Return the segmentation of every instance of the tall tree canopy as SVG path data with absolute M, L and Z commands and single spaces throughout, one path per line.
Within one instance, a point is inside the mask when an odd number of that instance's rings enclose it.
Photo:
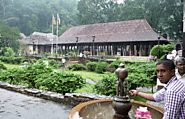
M 10 27 L 6 25 L 0 25 L 0 34 L 1 32 L 0 39 L 0 47 L 11 47 L 15 50 L 18 50 L 19 46 L 19 42 L 18 44 L 17 39 L 20 39 L 21 38 L 19 29 L 16 27 Z
M 125 21 L 130 20 L 141 19 L 146 18 L 146 19 L 154 30 L 156 31 L 161 30 L 163 34 L 164 33 L 165 33 L 169 34 L 172 39 L 176 36 L 179 38 L 183 37 L 182 36 L 182 23 L 183 9 L 183 5 L 180 0 L 124 0 L 124 2 L 120 4 L 117 3 L 116 0 L 80 0 L 78 4 L 77 8 L 79 12 L 77 15 L 78 16 L 79 24 L 89 24 L 107 22 Z M 176 35 L 173 34 L 176 32 Z
M 6 22 L 10 27 L 18 27 L 22 33 L 26 35 L 30 35 L 31 33 L 35 31 L 42 32 L 51 32 L 51 28 L 52 14 L 54 14 L 56 20 L 56 14 L 58 13 L 62 22 L 62 23 L 59 27 L 59 32 L 60 34 L 66 30 L 69 26 L 74 25 L 78 25 L 78 21 L 76 16 L 77 10 L 76 11 L 77 1 L 75 0 L 27 0 L 1 0 L 0 5 L 0 14 Z M 56 31 L 53 33 L 56 34 Z

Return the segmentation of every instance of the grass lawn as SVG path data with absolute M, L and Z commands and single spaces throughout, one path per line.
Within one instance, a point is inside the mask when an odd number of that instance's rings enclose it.
M 93 91 L 93 84 L 85 84 L 82 88 L 75 90 L 74 93 L 81 93 L 85 92 L 90 93 L 96 93 L 94 92 Z
M 134 97 L 129 96 L 130 98 L 135 100 L 143 102 L 147 102 L 147 100 L 138 96 Z M 140 91 L 141 92 L 150 94 L 154 94 L 152 92 L 148 92 Z
M 102 74 L 97 73 L 95 72 L 83 70 L 79 70 L 81 71 L 69 71 L 75 74 L 79 74 L 80 75 L 84 78 L 86 79 L 99 80 L 103 79 L 103 76 L 107 74 L 106 73 Z M 59 69 L 58 71 L 60 71 Z
M 22 67 L 19 67 L 23 65 L 13 64 L 8 64 L 4 63 L 4 67 L 5 65 L 8 69 L 15 68 L 20 68 Z

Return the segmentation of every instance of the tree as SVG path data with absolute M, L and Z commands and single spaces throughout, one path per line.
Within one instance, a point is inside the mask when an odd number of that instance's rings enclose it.
M 79 24 L 88 24 L 101 23 L 110 22 L 114 22 L 118 20 L 118 16 L 120 12 L 120 9 L 118 4 L 112 0 L 80 0 L 78 3 L 77 10 L 78 8 L 79 13 L 77 14 L 79 22 Z
M 21 38 L 19 29 L 16 27 L 10 27 L 7 25 L 0 25 L 0 30 L 1 36 L 0 43 L 0 47 L 11 47 L 15 50 L 19 48 L 19 44 L 16 40 Z

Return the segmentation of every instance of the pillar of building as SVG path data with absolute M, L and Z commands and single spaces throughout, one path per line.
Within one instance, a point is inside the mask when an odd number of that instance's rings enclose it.
M 113 56 L 114 52 L 113 54 L 114 50 L 113 52 L 114 48 L 113 49 L 114 45 L 112 43 L 111 48 L 111 56 Z
M 122 49 L 123 47 L 122 52 L 123 56 L 125 56 L 126 55 L 125 50 L 126 52 L 125 48 L 126 50 L 125 45 L 124 43 L 123 45 Z
M 133 55 L 133 45 L 134 44 L 130 43 L 129 52 L 129 56 Z
M 97 56 L 99 56 L 99 45 L 97 43 Z
M 67 47 L 67 53 L 69 56 L 69 49 L 70 49 L 68 44 Z
M 143 44 L 140 44 L 139 52 L 139 56 L 143 56 L 142 51 Z
M 67 52 L 66 50 L 67 48 L 66 44 L 64 47 L 65 47 L 64 50 L 65 48 L 64 52 L 64 56 L 66 56 Z

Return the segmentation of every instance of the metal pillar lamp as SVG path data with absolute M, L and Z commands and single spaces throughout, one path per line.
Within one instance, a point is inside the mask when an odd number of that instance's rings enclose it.
M 158 31 L 158 60 L 160 58 L 160 54 L 159 43 L 161 36 L 161 31 Z
M 78 48 L 78 38 L 80 37 L 76 36 L 76 41 L 77 51 L 77 55 L 79 55 Z
M 92 47 L 93 51 L 93 57 L 95 55 L 94 48 L 95 35 L 92 35 L 93 45 L 93 49 Z
M 32 39 L 33 45 L 33 55 L 34 53 L 34 47 L 35 39 Z

